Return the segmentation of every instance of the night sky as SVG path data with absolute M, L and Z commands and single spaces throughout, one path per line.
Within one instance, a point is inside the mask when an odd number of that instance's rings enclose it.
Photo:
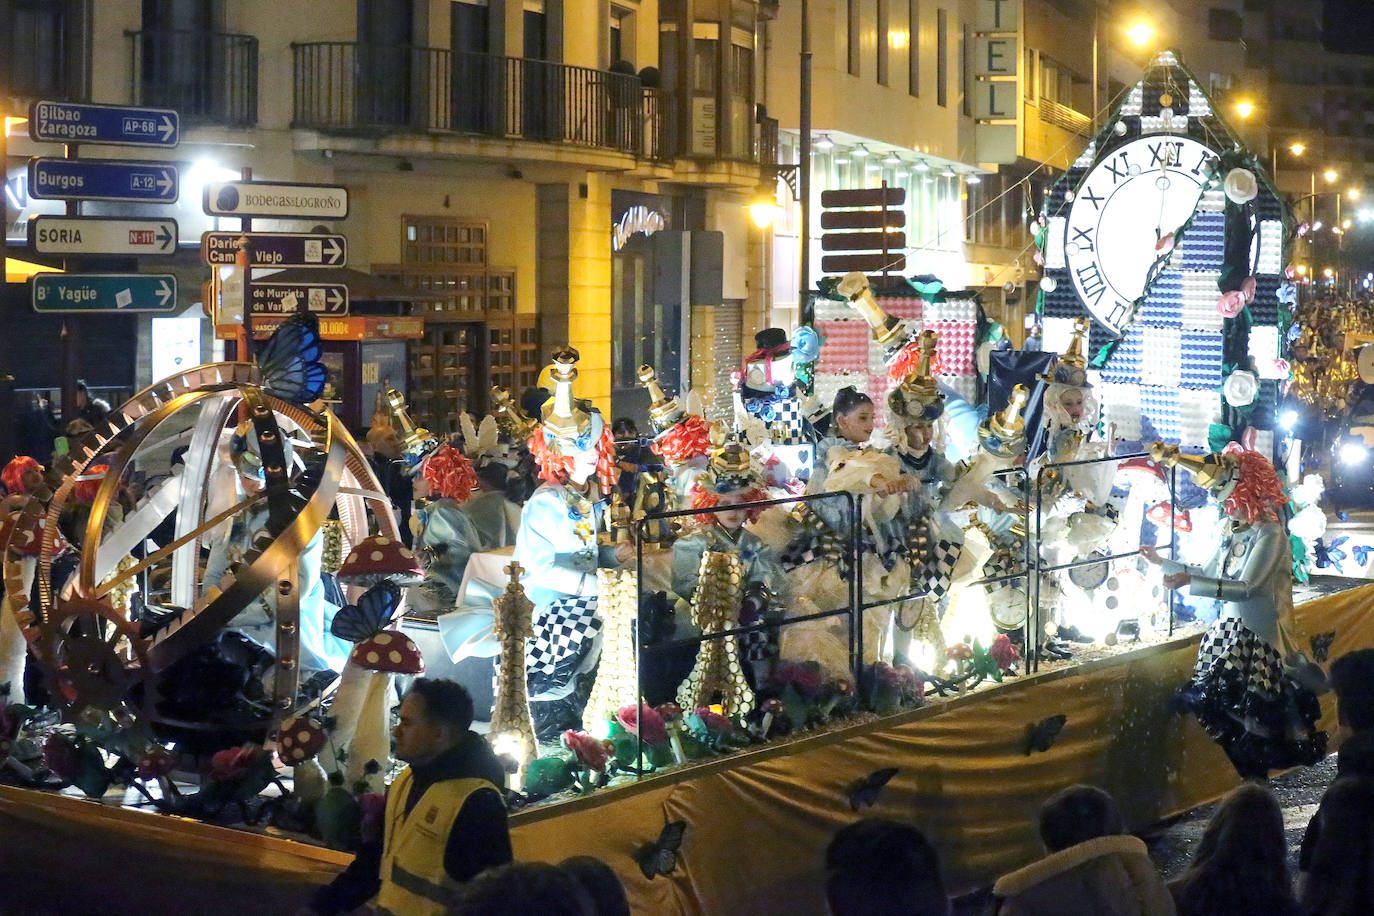
M 1374 0 L 1324 0 L 1323 43 L 1328 50 L 1336 52 L 1374 55 Z

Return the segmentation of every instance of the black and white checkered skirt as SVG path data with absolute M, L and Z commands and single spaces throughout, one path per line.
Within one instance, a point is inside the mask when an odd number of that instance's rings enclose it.
M 526 642 L 526 669 L 530 700 L 555 699 L 570 691 L 574 677 L 594 666 L 599 652 L 602 621 L 597 615 L 597 596 L 568 596 L 556 599 L 541 609 L 537 609 L 533 623 L 534 637 Z

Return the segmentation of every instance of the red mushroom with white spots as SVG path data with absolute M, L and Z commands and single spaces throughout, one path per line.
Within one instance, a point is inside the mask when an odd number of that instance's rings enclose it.
M 350 661 L 367 670 L 410 675 L 422 674 L 425 669 L 423 658 L 417 645 L 405 634 L 396 630 L 384 630 L 355 645 L 350 654 Z
M 318 721 L 303 716 L 285 720 L 278 729 L 278 754 L 284 762 L 290 765 L 298 765 L 312 758 L 325 746 L 327 738 L 325 730 Z
M 415 554 L 400 541 L 383 535 L 372 535 L 359 542 L 347 556 L 337 575 L 339 581 L 346 584 L 362 586 L 371 586 L 384 579 L 389 579 L 401 586 L 418 585 L 423 579 L 423 570 Z

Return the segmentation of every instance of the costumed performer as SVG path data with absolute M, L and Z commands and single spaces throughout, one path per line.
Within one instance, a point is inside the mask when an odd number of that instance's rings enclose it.
M 1203 728 L 1220 744 L 1242 778 L 1264 778 L 1269 770 L 1316 763 L 1324 755 L 1327 735 L 1315 727 L 1321 712 L 1315 691 L 1325 689 L 1321 672 L 1297 647 L 1298 630 L 1293 616 L 1291 548 L 1279 511 L 1288 500 L 1273 465 L 1262 454 L 1233 442 L 1222 452 L 1201 456 L 1179 454 L 1178 449 L 1156 442 L 1150 453 L 1160 465 L 1186 467 L 1198 485 L 1212 491 L 1226 517 L 1219 546 L 1204 568 L 1187 566 L 1162 558 L 1156 548 L 1144 545 L 1139 551 L 1149 562 L 1161 565 L 1166 587 L 1217 601 L 1220 616 L 1203 637 L 1191 683 L 1178 693 L 1183 709 L 1195 714 Z
M 700 512 L 694 517 L 700 528 L 678 539 L 672 546 L 672 588 L 680 599 L 691 604 L 691 620 L 705 632 L 758 622 L 757 614 L 780 608 L 786 585 L 780 566 L 761 539 L 744 525 L 757 520 L 762 510 L 757 507 L 743 507 L 714 512 Z M 693 484 L 689 496 L 692 509 L 731 507 L 768 499 L 749 453 L 736 442 L 724 444 L 717 442 L 705 473 Z M 737 556 L 741 572 L 738 595 L 756 594 L 764 600 L 743 608 L 707 609 L 701 605 L 700 575 L 703 555 L 709 552 L 728 553 Z M 742 641 L 753 685 L 766 678 L 777 655 L 777 629 L 748 634 Z M 732 617 L 729 623 L 712 618 L 720 610 Z
M 528 694 L 537 735 L 544 741 L 569 728 L 579 727 L 600 648 L 601 619 L 597 616 L 597 568 L 619 566 L 633 551 L 624 544 L 600 548 L 597 535 L 608 529 L 604 493 L 610 493 L 616 486 L 614 443 L 609 426 L 590 402 L 574 398 L 572 384 L 577 375 L 578 351 L 568 347 L 553 354 L 551 374 L 556 387 L 554 396 L 542 406 L 541 427 L 531 436 L 530 446 L 544 482 L 524 505 L 515 547 L 515 559 L 528 573 L 527 597 L 534 603 L 533 626 L 535 637 L 527 643 Z
M 682 405 L 676 397 L 668 397 L 657 381 L 655 370 L 650 366 L 644 365 L 639 367 L 638 378 L 650 396 L 650 421 L 655 434 L 649 449 L 663 458 L 669 475 L 667 490 L 674 504 L 656 508 L 646 504 L 654 482 L 643 475 L 635 501 L 636 517 L 642 512 L 663 511 L 687 504 L 692 487 L 707 474 L 711 445 L 711 425 L 700 414 Z
M 735 374 L 736 386 L 734 394 L 735 428 L 761 461 L 761 471 L 768 487 L 799 492 L 813 470 L 816 433 L 806 405 L 805 392 L 796 378 L 793 347 L 782 328 L 767 328 L 755 334 L 756 350 L 746 357 L 743 371 Z

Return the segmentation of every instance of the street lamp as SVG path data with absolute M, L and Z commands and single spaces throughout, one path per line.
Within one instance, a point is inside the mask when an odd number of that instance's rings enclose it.
M 1347 193 L 1347 195 L 1351 201 L 1357 201 L 1360 197 L 1360 189 L 1356 188 L 1351 188 Z
M 1335 169 L 1329 168 L 1324 171 L 1324 178 L 1327 183 L 1334 183 L 1339 178 L 1339 174 Z
M 1242 100 L 1236 104 L 1235 109 L 1238 116 L 1242 119 L 1248 119 L 1255 109 L 1255 105 L 1250 100 Z
M 1294 142 L 1288 147 L 1293 156 L 1299 157 L 1304 153 L 1306 146 L 1300 142 Z
M 1126 35 L 1139 47 L 1143 48 L 1149 43 L 1154 33 L 1154 29 L 1148 22 L 1142 21 L 1136 21 L 1126 28 Z

